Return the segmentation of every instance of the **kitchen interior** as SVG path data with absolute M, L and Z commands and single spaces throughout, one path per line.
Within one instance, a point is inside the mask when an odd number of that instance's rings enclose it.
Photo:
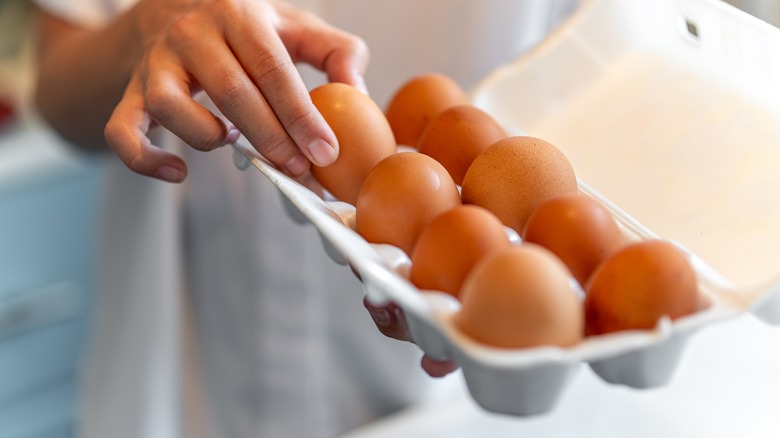
M 8 0 L 0 1 L 0 438 L 72 437 L 79 418 L 79 381 L 88 347 L 93 306 L 99 294 L 95 283 L 101 265 L 96 253 L 102 167 L 101 157 L 77 151 L 44 125 L 31 108 L 35 58 L 30 30 L 29 5 L 26 1 Z M 539 417 L 517 418 L 487 413 L 472 401 L 458 372 L 443 379 L 441 394 L 388 418 L 366 426 L 347 435 L 352 438 L 373 438 L 397 436 L 540 436 L 551 437 L 588 436 L 654 436 L 661 429 L 665 436 L 694 437 L 728 436 L 767 437 L 780 434 L 780 420 L 774 411 L 780 404 L 780 331 L 747 315 L 698 333 L 671 385 L 637 394 L 629 388 L 609 387 L 590 372 L 580 372 L 554 411 Z M 731 3 L 773 24 L 780 25 L 780 1 L 736 0 Z M 635 425 L 656 424 L 654 430 L 638 430 Z M 713 421 L 713 412 L 729 412 Z
M 30 38 L 29 3 L 20 1 L 3 1 L 0 5 L 0 377 L 0 437 L 70 437 L 77 413 L 78 385 L 83 356 L 86 350 L 95 291 L 95 278 L 98 268 L 95 252 L 101 166 L 100 159 L 76 153 L 30 113 L 30 95 L 34 79 L 33 69 L 34 55 Z

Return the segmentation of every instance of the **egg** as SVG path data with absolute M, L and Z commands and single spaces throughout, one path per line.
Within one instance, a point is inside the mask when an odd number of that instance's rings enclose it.
M 411 254 L 415 243 L 422 230 L 437 216 L 461 204 L 457 187 L 444 167 L 432 158 L 417 152 L 402 152 L 390 156 L 378 163 L 367 176 L 359 193 L 356 204 L 356 222 L 357 232 L 369 242 L 391 244 L 403 250 L 407 255 Z
M 628 245 L 603 262 L 596 269 L 586 287 L 585 309 L 586 319 L 586 334 L 595 335 L 631 329 L 652 329 L 661 317 L 666 316 L 673 320 L 694 313 L 698 306 L 698 291 L 695 273 L 684 253 L 671 243 L 661 240 L 650 240 Z
M 608 210 L 593 198 L 580 193 L 559 195 L 543 202 L 533 211 L 524 229 L 522 236 L 524 241 L 536 243 L 552 251 L 566 264 L 580 284 L 584 285 L 595 268 L 604 260 L 613 254 L 623 246 L 624 240 L 618 225 Z
M 566 347 L 578 343 L 583 337 L 583 309 L 581 299 L 571 286 L 569 271 L 557 257 L 543 247 L 533 244 L 524 244 L 490 254 L 476 265 L 466 278 L 461 291 L 461 308 L 453 317 L 454 324 L 466 335 L 478 342 L 499 348 L 522 348 L 548 345 Z
M 493 251 L 508 248 L 510 244 L 504 226 L 493 214 L 478 206 L 458 206 L 435 218 L 421 233 L 414 247 L 411 257 L 410 281 L 419 288 L 446 292 L 457 298 L 464 279 L 476 263 Z
M 417 148 L 420 152 L 430 156 L 437 160 L 448 170 L 456 184 L 462 184 L 463 178 L 467 170 L 475 158 L 489 146 L 507 136 L 502 126 L 488 114 L 475 106 L 469 105 L 458 105 L 449 108 L 440 113 L 429 122 L 422 134 L 418 143 Z
M 386 117 L 391 127 L 398 144 L 414 147 L 417 145 L 420 136 L 428 123 L 442 111 L 452 106 L 468 103 L 468 98 L 465 92 L 458 83 L 448 76 L 438 73 L 426 73 L 412 78 L 403 84 L 390 99 L 385 111 Z
M 383 159 L 395 152 L 396 144 L 392 131 L 380 107 L 368 96 L 354 87 L 346 84 L 333 82 L 325 84 L 312 90 L 310 94 L 313 103 L 336 135 L 339 145 L 339 155 L 335 162 L 325 167 L 312 166 L 311 172 L 318 182 L 335 197 L 340 200 L 354 205 L 363 182 L 371 169 Z
M 577 193 L 577 180 L 572 166 L 564 154 L 555 146 L 541 139 L 528 136 L 513 136 L 498 141 L 490 146 L 477 157 L 467 171 L 462 184 L 462 199 L 464 203 L 482 206 L 496 215 L 503 223 L 521 234 L 530 215 L 542 202 L 555 196 L 568 193 Z

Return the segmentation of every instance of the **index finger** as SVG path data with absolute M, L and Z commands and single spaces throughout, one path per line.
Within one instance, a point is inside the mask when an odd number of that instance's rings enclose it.
M 263 96 L 292 140 L 309 160 L 320 166 L 326 166 L 334 162 L 338 154 L 338 142 L 336 137 L 312 102 L 308 92 L 284 45 L 277 34 L 269 17 L 269 9 L 257 8 L 246 12 L 251 16 L 240 25 L 230 26 L 226 31 L 226 38 L 228 43 L 246 72 Z
M 159 148 L 152 144 L 147 135 L 152 121 L 145 107 L 142 88 L 137 72 L 133 74 L 122 98 L 115 108 L 105 127 L 104 134 L 107 143 L 130 169 L 140 174 L 175 183 L 183 181 L 187 173 L 187 167 L 183 160 L 176 155 Z

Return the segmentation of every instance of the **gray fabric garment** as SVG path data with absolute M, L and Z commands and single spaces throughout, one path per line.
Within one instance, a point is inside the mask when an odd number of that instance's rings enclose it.
M 331 437 L 400 408 L 421 397 L 440 382 L 427 378 L 419 368 L 420 351 L 413 345 L 390 340 L 378 333 L 361 303 L 361 286 L 346 267 L 335 265 L 324 253 L 314 228 L 292 224 L 281 209 L 276 189 L 256 171 L 239 172 L 233 166 L 229 147 L 205 154 L 189 149 L 169 133 L 158 131 L 156 143 L 180 151 L 190 166 L 188 181 L 178 187 L 136 176 L 115 159 L 109 160 L 102 245 L 104 273 L 95 334 L 85 383 L 82 436 L 89 438 L 163 438 L 194 435 L 182 426 L 181 419 L 204 436 L 230 438 L 256 437 Z M 367 80 L 372 95 L 382 107 L 396 87 L 416 73 L 435 70 L 451 75 L 467 88 L 498 65 L 513 58 L 538 40 L 575 2 L 540 0 L 432 0 L 426 1 L 300 0 L 330 22 L 365 37 L 373 53 Z M 92 25 L 107 19 L 127 5 L 120 0 L 37 0 L 40 5 L 71 20 Z M 323 78 L 307 69 L 304 74 L 311 87 Z M 192 335 L 193 343 L 182 342 Z

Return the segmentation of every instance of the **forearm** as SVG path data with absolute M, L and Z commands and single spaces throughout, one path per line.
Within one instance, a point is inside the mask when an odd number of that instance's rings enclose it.
M 119 101 L 131 75 L 133 68 L 140 56 L 141 50 L 134 23 L 134 13 L 132 9 L 105 27 L 93 29 L 76 27 L 42 12 L 39 13 L 40 37 L 39 67 L 35 98 L 35 103 L 43 117 L 65 138 L 85 148 L 101 148 L 105 145 L 103 131 L 113 109 Z

